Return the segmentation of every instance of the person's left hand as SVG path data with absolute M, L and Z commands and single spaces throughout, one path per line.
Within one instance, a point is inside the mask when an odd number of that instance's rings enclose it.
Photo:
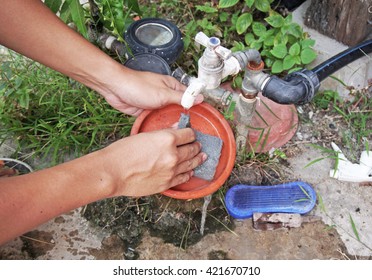
M 134 71 L 123 66 L 121 70 L 116 72 L 115 77 L 110 77 L 111 83 L 106 85 L 109 90 L 101 93 L 109 104 L 116 109 L 122 112 L 133 116 L 137 116 L 145 109 L 154 109 L 162 107 L 169 104 L 180 104 L 184 92 L 186 87 L 174 78 L 170 76 L 149 72 Z M 203 96 L 199 95 L 196 99 L 194 104 L 200 104 L 203 100 Z

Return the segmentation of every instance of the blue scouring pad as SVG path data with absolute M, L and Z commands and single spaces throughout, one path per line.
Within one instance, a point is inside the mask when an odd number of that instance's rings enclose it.
M 235 185 L 228 190 L 225 196 L 225 202 L 228 213 L 234 218 L 241 219 L 251 218 L 254 213 L 291 213 L 304 214 L 309 212 L 314 208 L 316 201 L 316 194 L 313 188 L 309 184 L 299 181 L 269 186 Z

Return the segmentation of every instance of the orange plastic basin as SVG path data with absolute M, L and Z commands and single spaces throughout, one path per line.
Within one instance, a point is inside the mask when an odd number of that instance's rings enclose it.
M 188 182 L 178 185 L 162 193 L 169 197 L 186 200 L 200 198 L 213 193 L 221 187 L 230 175 L 235 163 L 236 153 L 236 145 L 234 135 L 230 126 L 221 113 L 213 107 L 207 103 L 203 103 L 192 107 L 189 111 L 190 115 L 191 127 L 203 133 L 219 137 L 223 140 L 223 145 L 219 163 L 217 166 L 213 181 L 207 181 L 193 176 Z M 131 131 L 131 135 L 137 134 L 142 132 L 146 132 L 168 128 L 179 121 L 180 115 L 185 110 L 179 105 L 169 105 L 163 108 L 155 110 L 145 110 L 136 120 Z

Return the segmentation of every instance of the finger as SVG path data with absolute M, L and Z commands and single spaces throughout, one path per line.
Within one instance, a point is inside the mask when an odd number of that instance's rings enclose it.
M 201 153 L 191 159 L 184 161 L 178 165 L 175 171 L 175 174 L 180 174 L 191 171 L 201 164 L 207 159 L 207 155 L 205 153 Z
M 181 146 L 186 144 L 194 142 L 196 138 L 195 133 L 191 128 L 182 128 L 184 129 L 172 130 L 171 130 L 174 134 L 176 138 L 175 142 L 177 146 Z
M 184 85 L 175 78 L 170 76 L 164 76 L 168 79 L 165 80 L 165 84 L 170 88 L 177 91 L 184 92 L 186 90 L 186 86 Z
M 173 124 L 171 126 L 172 129 L 178 129 L 179 122 L 177 122 Z
M 194 142 L 194 143 L 181 146 L 178 147 L 178 162 L 181 163 L 185 161 L 189 160 L 193 158 L 200 152 L 201 148 L 201 144 L 198 142 Z
M 194 101 L 194 105 L 196 105 L 202 103 L 204 100 L 204 96 L 202 94 L 198 94 Z
M 190 172 L 184 173 L 178 175 L 173 178 L 170 184 L 170 188 L 178 185 L 184 183 L 188 182 L 195 172 L 191 171 Z

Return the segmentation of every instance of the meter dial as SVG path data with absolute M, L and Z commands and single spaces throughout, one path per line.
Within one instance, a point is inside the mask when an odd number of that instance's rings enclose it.
M 140 26 L 135 32 L 136 37 L 144 44 L 146 44 L 152 46 L 159 46 L 167 44 L 172 40 L 173 36 L 172 32 L 167 26 L 155 23 L 148 23 Z
M 169 64 L 171 64 L 175 62 L 183 50 L 183 42 L 180 30 L 172 23 L 164 19 L 154 18 L 145 18 L 134 22 L 130 25 L 124 34 L 124 38 L 130 49 L 133 55 L 148 53 L 157 54 Z

